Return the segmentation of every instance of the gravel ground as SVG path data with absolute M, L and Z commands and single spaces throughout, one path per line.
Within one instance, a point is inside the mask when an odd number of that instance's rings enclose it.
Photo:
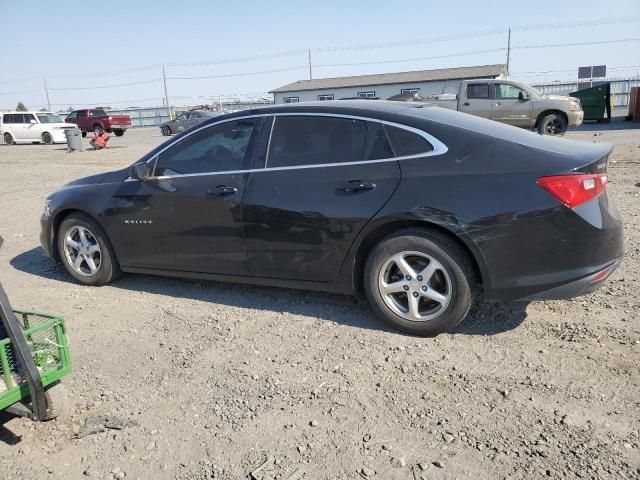
M 590 478 L 640 478 L 640 326 L 640 129 L 574 132 L 567 136 L 585 141 L 614 142 L 609 191 L 625 218 L 626 258 L 622 266 L 598 292 L 573 300 L 478 306 L 456 332 L 431 339 L 414 338 L 391 331 L 374 318 L 368 307 L 346 297 L 296 291 L 127 275 L 113 285 L 97 288 L 79 286 L 40 253 L 38 220 L 45 195 L 71 179 L 127 165 L 163 139 L 156 129 L 139 129 L 111 139 L 109 151 L 66 153 L 63 146 L 1 146 L 0 233 L 6 240 L 0 252 L 0 277 L 15 307 L 58 313 L 65 316 L 75 370 L 64 382 L 69 393 L 68 418 L 41 424 L 0 414 L 0 479 L 53 478 L 299 479 Z M 76 439 L 105 422 L 106 415 L 124 424 Z

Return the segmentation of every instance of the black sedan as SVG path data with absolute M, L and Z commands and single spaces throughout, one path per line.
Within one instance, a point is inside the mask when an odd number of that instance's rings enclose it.
M 465 318 L 475 297 L 495 301 L 566 298 L 593 291 L 616 269 L 623 255 L 622 220 L 606 192 L 609 145 L 583 143 L 541 136 L 484 119 L 419 103 L 350 101 L 277 105 L 208 119 L 154 149 L 129 168 L 76 180 L 48 197 L 42 219 L 41 243 L 46 254 L 61 262 L 76 280 L 89 286 L 110 283 L 124 271 L 318 290 L 351 294 L 364 292 L 376 313 L 396 328 L 416 335 L 432 335 L 451 329 Z

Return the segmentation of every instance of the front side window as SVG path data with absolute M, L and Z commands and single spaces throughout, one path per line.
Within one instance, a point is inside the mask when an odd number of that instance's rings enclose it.
M 77 112 L 77 116 L 78 118 L 82 118 L 87 117 L 87 112 L 86 110 L 82 110 Z
M 40 123 L 44 124 L 55 123 L 63 123 L 62 119 L 57 115 L 55 114 L 47 113 L 40 114 L 42 113 L 38 113 L 37 116 L 40 122 Z
M 27 123 L 36 122 L 35 116 L 32 114 L 23 114 L 23 119 L 22 123 Z
M 332 94 L 325 94 L 321 95 L 318 95 L 318 100 L 321 101 L 327 101 L 334 100 L 334 95 Z
M 176 121 L 182 121 L 187 120 L 188 116 L 188 113 L 181 113 L 176 117 Z
M 358 92 L 357 95 L 358 97 L 363 98 L 373 98 L 377 95 L 375 95 L 375 91 L 364 91 L 362 92 Z
M 299 97 L 284 97 L 284 103 L 298 103 L 299 101 Z
M 354 162 L 363 160 L 367 127 L 364 121 L 351 119 L 319 116 L 280 116 L 275 119 L 267 162 L 267 168 L 295 166 L 316 165 L 334 163 Z
M 159 155 L 155 170 L 154 176 L 171 176 L 202 173 L 242 170 L 244 166 L 249 144 L 256 124 L 257 119 L 252 118 L 231 121 L 209 127 L 182 138 L 181 140 Z
M 495 85 L 495 95 L 496 99 L 518 99 L 520 92 L 523 92 L 523 90 L 511 84 L 501 83 Z
M 489 83 L 480 83 L 478 84 L 467 84 L 467 99 L 490 99 L 489 92 Z
M 433 146 L 424 138 L 416 133 L 400 128 L 388 125 L 385 125 L 385 129 L 388 135 L 394 150 L 397 157 L 400 157 L 425 154 L 433 151 Z

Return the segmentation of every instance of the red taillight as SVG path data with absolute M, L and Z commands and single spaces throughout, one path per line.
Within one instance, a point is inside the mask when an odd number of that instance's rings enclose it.
M 598 196 L 604 192 L 608 179 L 607 173 L 599 173 L 597 174 L 574 174 L 542 177 L 537 180 L 537 184 L 546 190 L 569 208 L 573 208 Z

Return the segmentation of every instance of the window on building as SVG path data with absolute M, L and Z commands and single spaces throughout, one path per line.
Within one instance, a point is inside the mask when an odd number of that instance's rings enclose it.
M 284 97 L 284 103 L 298 103 L 299 101 L 299 97 Z
M 318 95 L 317 97 L 319 101 L 327 101 L 334 100 L 334 95 L 332 94 L 321 94 L 323 95 Z
M 401 89 L 401 94 L 415 94 L 419 92 L 420 88 L 405 88 Z
M 363 98 L 375 98 L 376 96 L 375 91 L 365 91 L 361 92 L 358 92 L 357 95 L 358 97 Z
M 489 90 L 489 83 L 472 83 L 467 85 L 467 99 L 490 99 Z
M 363 159 L 367 129 L 365 121 L 343 118 L 315 116 L 283 116 L 276 118 L 273 129 L 267 164 L 268 168 L 292 166 L 315 165 L 330 163 L 339 163 L 359 161 Z
M 385 129 L 388 135 L 397 157 L 424 154 L 433 151 L 433 146 L 425 139 L 421 136 L 408 130 L 387 125 L 385 125 Z

